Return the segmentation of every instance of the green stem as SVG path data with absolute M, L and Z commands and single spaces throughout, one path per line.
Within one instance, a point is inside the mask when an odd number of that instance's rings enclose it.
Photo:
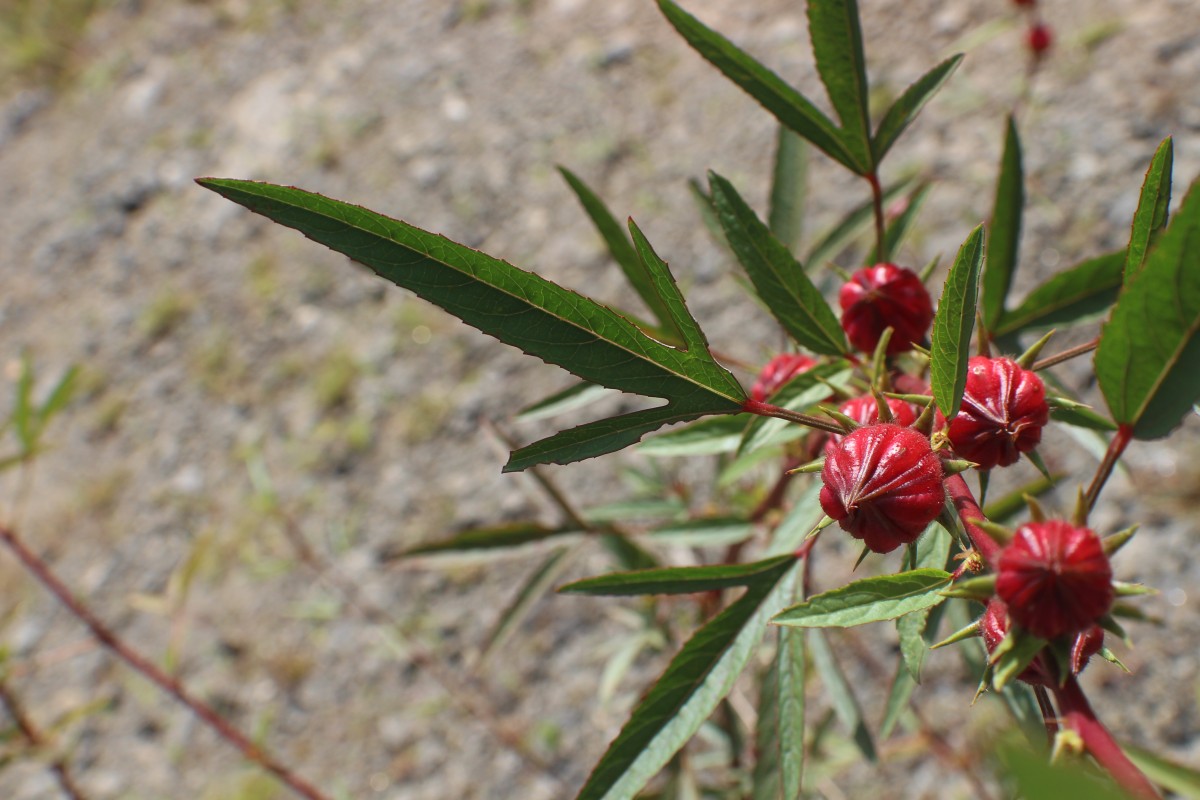
M 885 245 L 886 241 L 885 222 L 883 204 L 883 192 L 877 170 L 873 170 L 866 177 L 871 186 L 874 215 L 876 238 L 875 259 L 876 263 L 884 261 Z

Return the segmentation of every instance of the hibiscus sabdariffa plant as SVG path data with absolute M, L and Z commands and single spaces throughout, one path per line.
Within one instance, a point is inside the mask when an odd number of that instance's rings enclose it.
M 1126 247 L 1054 274 L 1015 306 L 1007 298 L 1017 262 L 1024 182 L 1017 123 L 1009 118 L 990 224 L 969 231 L 938 292 L 926 289 L 930 273 L 892 263 L 926 189 L 912 189 L 900 215 L 889 219 L 883 204 L 900 191 L 881 180 L 881 167 L 893 144 L 958 65 L 961 55 L 937 64 L 881 113 L 872 114 L 857 6 L 853 0 L 809 0 L 808 20 L 816 66 L 837 117 L 836 123 L 790 85 L 670 0 L 657 0 L 665 19 L 703 56 L 782 123 L 775 196 L 788 193 L 804 140 L 865 181 L 871 244 L 837 292 L 838 315 L 811 275 L 843 252 L 823 241 L 802 257 L 775 208 L 765 223 L 727 179 L 712 173 L 704 197 L 752 288 L 795 347 L 746 377 L 749 393 L 711 346 L 666 264 L 632 220 L 627 235 L 598 197 L 576 175 L 563 171 L 647 310 L 647 319 L 615 310 L 497 259 L 395 219 L 295 188 L 230 179 L 202 178 L 199 184 L 345 254 L 498 339 L 569 371 L 582 382 L 536 407 L 581 406 L 596 385 L 662 400 L 661 405 L 583 424 L 513 450 L 504 471 L 540 470 L 624 449 L 671 423 L 680 427 L 646 440 L 647 453 L 724 453 L 724 474 L 744 474 L 767 453 L 775 465 L 751 508 L 732 509 L 742 533 L 719 547 L 675 521 L 675 540 L 692 542 L 707 564 L 669 566 L 648 531 L 623 522 L 591 522 L 555 491 L 564 526 L 472 531 L 413 553 L 498 549 L 585 530 L 608 545 L 618 571 L 565 585 L 559 591 L 591 595 L 690 595 L 696 598 L 697 627 L 643 698 L 579 792 L 581 798 L 632 797 L 665 768 L 678 779 L 687 766 L 675 756 L 720 706 L 773 627 L 771 668 L 761 683 L 753 747 L 742 745 L 737 715 L 717 715 L 729 741 L 728 796 L 795 797 L 802 791 L 806 751 L 805 688 L 811 665 L 831 693 L 851 693 L 819 629 L 890 622 L 901 646 L 882 730 L 857 729 L 854 740 L 868 759 L 897 722 L 944 620 L 965 617 L 968 624 L 941 644 L 982 638 L 981 690 L 1001 693 L 1017 716 L 1037 714 L 1058 759 L 1090 759 L 1133 796 L 1159 795 L 1098 719 L 1075 677 L 1095 654 L 1117 662 L 1105 638 L 1126 639 L 1119 619 L 1139 616 L 1125 599 L 1146 590 L 1116 581 L 1110 558 L 1132 531 L 1100 537 L 1086 522 L 1115 463 L 1131 441 L 1167 436 L 1200 398 L 1200 350 L 1192 345 L 1200 325 L 1200 196 L 1190 191 L 1170 220 L 1172 143 L 1165 140 L 1150 162 Z M 1081 488 L 1070 516 L 1046 513 L 1032 497 L 1055 484 L 1036 452 L 1047 424 L 1076 425 L 1106 439 L 1108 452 L 1095 475 L 1059 480 Z M 820 538 L 840 529 L 862 543 L 862 554 L 881 553 L 882 573 L 852 580 L 853 563 L 845 563 L 843 587 L 812 596 L 809 576 Z M 980 507 L 989 474 L 1022 462 L 1045 475 L 1027 486 L 1030 518 L 1009 531 Z M 1107 412 L 1095 410 L 1041 377 L 1058 364 L 1090 354 Z M 1107 303 L 1109 311 L 1098 338 L 1048 356 L 1048 326 L 1069 327 Z M 536 570 L 536 581 L 557 568 L 557 550 Z M 978 495 L 965 478 L 979 475 Z

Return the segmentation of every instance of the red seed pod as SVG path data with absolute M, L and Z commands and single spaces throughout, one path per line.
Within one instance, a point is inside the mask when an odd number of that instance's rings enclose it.
M 873 396 L 863 396 L 846 401 L 839 406 L 839 411 L 862 425 L 872 425 L 880 422 L 879 408 L 877 402 Z M 910 404 L 894 398 L 887 398 L 887 403 L 892 413 L 894 423 L 904 427 L 910 426 L 916 421 L 917 415 Z M 824 448 L 827 454 L 842 440 L 843 436 L 832 433 Z
M 1024 524 L 1017 530 L 1010 544 L 1001 551 L 997 569 L 996 595 L 1007 604 L 1011 619 L 1036 636 L 1046 639 L 1087 631 L 1109 611 L 1114 599 L 1111 565 L 1097 534 L 1086 528 L 1078 528 L 1061 519 Z
M 981 469 L 1011 465 L 1019 459 L 1021 453 L 1029 452 L 1040 443 L 1043 428 L 1050 417 L 1042 380 L 1033 372 L 1022 368 L 1010 359 L 976 356 L 969 360 L 966 384 L 960 411 L 950 423 L 946 434 L 957 456 L 978 463 Z M 944 418 L 939 418 L 939 426 L 945 426 Z
M 1009 627 L 1009 616 L 1007 607 L 1001 600 L 993 598 L 988 604 L 980 621 L 980 630 L 989 655 L 993 652 L 1007 634 Z M 1104 630 L 1098 626 L 1093 626 L 1086 631 L 1076 634 L 1071 644 L 1070 659 L 1070 667 L 1072 674 L 1077 675 L 1085 668 L 1091 657 L 1099 652 L 1104 642 Z M 1032 662 L 1017 678 L 1030 685 L 1051 686 L 1055 683 L 1053 675 L 1048 672 L 1041 657 Z
M 1045 24 L 1041 22 L 1037 22 L 1030 27 L 1028 32 L 1027 45 L 1035 57 L 1041 57 L 1053 46 L 1053 35 L 1051 29 Z
M 889 355 L 904 352 L 923 339 L 931 324 L 933 316 L 932 302 L 929 294 L 914 271 L 888 263 L 882 263 L 856 271 L 839 291 L 839 301 L 842 311 L 842 326 L 853 346 L 864 352 L 873 352 L 884 330 L 890 326 L 894 330 L 887 349 Z
M 815 359 L 802 354 L 781 354 L 771 359 L 761 371 L 751 391 L 751 398 L 756 401 L 763 401 L 791 379 L 813 368 L 817 363 Z
M 820 494 L 820 504 L 827 515 L 839 522 L 842 528 L 875 552 L 886 553 L 915 540 L 942 510 L 944 501 L 943 473 L 940 461 L 926 438 L 916 431 L 893 424 L 877 424 L 859 428 L 846 436 L 827 453 L 822 475 L 824 485 Z

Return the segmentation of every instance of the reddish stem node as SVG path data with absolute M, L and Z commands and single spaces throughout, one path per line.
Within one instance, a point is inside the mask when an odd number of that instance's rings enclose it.
M 985 530 L 977 525 L 975 521 L 986 521 L 986 517 L 983 513 L 961 474 L 946 478 L 945 485 L 963 524 L 975 548 L 989 565 L 994 569 L 998 560 L 1001 547 Z

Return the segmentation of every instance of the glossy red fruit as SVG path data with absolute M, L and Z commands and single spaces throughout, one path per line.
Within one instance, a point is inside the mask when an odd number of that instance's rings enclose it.
M 990 655 L 1009 632 L 1009 616 L 1007 606 L 1000 600 L 992 598 L 980 620 L 980 631 L 987 650 Z M 1098 653 L 1103 646 L 1104 640 L 1104 630 L 1098 626 L 1093 626 L 1086 631 L 1075 635 L 1071 643 L 1070 660 L 1070 667 L 1072 674 L 1077 675 L 1085 668 L 1090 658 Z M 1048 671 L 1042 658 L 1037 658 L 1017 678 L 1031 685 L 1051 686 L 1055 683 L 1053 675 Z
M 793 378 L 813 368 L 817 363 L 815 359 L 802 354 L 782 354 L 772 358 L 761 371 L 751 391 L 752 399 L 760 402 L 764 400 Z
M 1111 565 L 1098 536 L 1091 529 L 1076 527 L 1061 519 L 1029 523 L 1018 528 L 1011 542 L 1001 552 L 997 568 L 996 595 L 1007 604 L 1011 619 L 1036 636 L 1046 639 L 1088 631 L 1110 610 L 1114 599 Z
M 825 513 L 874 552 L 886 553 L 915 540 L 942 510 L 944 501 L 943 473 L 940 461 L 925 437 L 916 431 L 893 424 L 876 424 L 855 429 L 827 452 L 822 475 L 824 485 L 820 494 L 820 503 Z
M 1010 359 L 976 356 L 969 360 L 966 384 L 960 411 L 950 423 L 945 433 L 958 457 L 978 463 L 981 469 L 1012 465 L 1024 453 L 1034 449 L 1041 441 L 1042 430 L 1049 418 L 1044 385 L 1036 373 L 1022 368 Z
M 903 352 L 922 340 L 929 329 L 933 316 L 932 302 L 929 293 L 913 271 L 886 262 L 857 270 L 839 291 L 839 301 L 842 311 L 842 325 L 853 347 L 865 352 L 873 352 L 884 330 L 889 326 L 894 329 L 887 350 L 888 355 Z
M 864 396 L 845 401 L 839 407 L 839 411 L 862 425 L 872 425 L 880 422 L 879 410 L 877 402 L 873 396 Z M 894 398 L 888 398 L 886 402 L 891 410 L 895 424 L 905 427 L 911 426 L 916 420 L 917 415 L 910 404 Z M 840 435 L 832 434 L 826 444 L 825 448 L 827 455 L 844 437 Z
M 1028 33 L 1027 43 L 1030 50 L 1034 55 L 1040 57 L 1052 47 L 1053 43 L 1053 35 L 1051 29 L 1043 23 L 1039 22 L 1031 26 Z

